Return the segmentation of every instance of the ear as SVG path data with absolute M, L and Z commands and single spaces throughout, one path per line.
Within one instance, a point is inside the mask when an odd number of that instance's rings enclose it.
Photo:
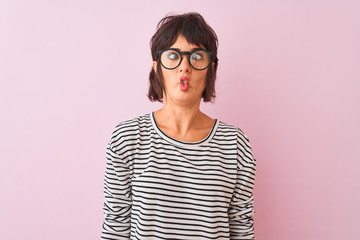
M 215 62 L 212 62 L 211 66 L 212 64 L 212 70 L 214 70 Z
M 156 74 L 157 72 L 157 61 L 153 61 L 153 68 L 155 72 Z

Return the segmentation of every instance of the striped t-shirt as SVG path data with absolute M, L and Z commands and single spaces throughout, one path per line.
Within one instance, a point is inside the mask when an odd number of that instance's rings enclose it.
M 123 122 L 115 127 L 106 151 L 106 158 L 107 162 L 104 181 L 104 192 L 105 196 L 104 209 L 105 216 L 102 233 L 102 239 L 180 239 L 184 240 L 209 239 L 254 239 L 253 216 L 255 212 L 253 205 L 253 190 L 255 177 L 256 161 L 253 156 L 248 138 L 240 129 L 229 124 L 216 120 L 208 136 L 199 142 L 182 142 L 168 136 L 157 126 L 152 112 Z

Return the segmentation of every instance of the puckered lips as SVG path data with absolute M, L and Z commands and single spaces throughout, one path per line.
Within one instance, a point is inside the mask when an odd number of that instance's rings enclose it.
M 189 84 L 189 78 L 187 76 L 184 76 L 180 77 L 180 89 L 183 91 L 187 91 L 189 87 L 188 82 Z

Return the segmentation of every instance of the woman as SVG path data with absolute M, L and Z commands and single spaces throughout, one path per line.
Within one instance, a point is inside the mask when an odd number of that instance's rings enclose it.
M 212 118 L 201 112 L 199 108 L 201 100 L 212 101 L 215 96 L 215 83 L 217 64 L 217 35 L 198 13 L 188 13 L 181 15 L 167 16 L 159 22 L 157 31 L 151 39 L 151 49 L 153 61 L 153 67 L 149 76 L 150 84 L 148 96 L 151 101 L 159 101 L 163 103 L 162 109 L 117 124 L 107 148 L 107 164 L 105 176 L 105 198 L 104 209 L 105 217 L 101 239 L 254 239 L 253 217 L 254 213 L 253 202 L 253 189 L 255 174 L 256 161 L 253 157 L 248 138 L 240 129 Z

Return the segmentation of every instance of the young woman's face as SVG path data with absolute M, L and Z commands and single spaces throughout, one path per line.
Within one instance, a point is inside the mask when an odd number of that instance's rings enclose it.
M 207 69 L 203 70 L 197 70 L 193 68 L 190 64 L 188 60 L 188 55 L 183 55 L 183 59 L 181 63 L 177 68 L 170 70 L 165 68 L 161 66 L 164 84 L 166 92 L 164 95 L 164 102 L 169 103 L 174 103 L 180 105 L 188 105 L 199 104 L 201 100 L 204 88 L 205 90 Z M 170 48 L 174 48 L 180 51 L 184 51 L 191 52 L 193 49 L 202 47 L 189 43 L 183 35 L 179 35 L 176 41 Z M 158 63 L 154 60 L 153 65 L 154 69 L 157 69 L 156 66 Z

